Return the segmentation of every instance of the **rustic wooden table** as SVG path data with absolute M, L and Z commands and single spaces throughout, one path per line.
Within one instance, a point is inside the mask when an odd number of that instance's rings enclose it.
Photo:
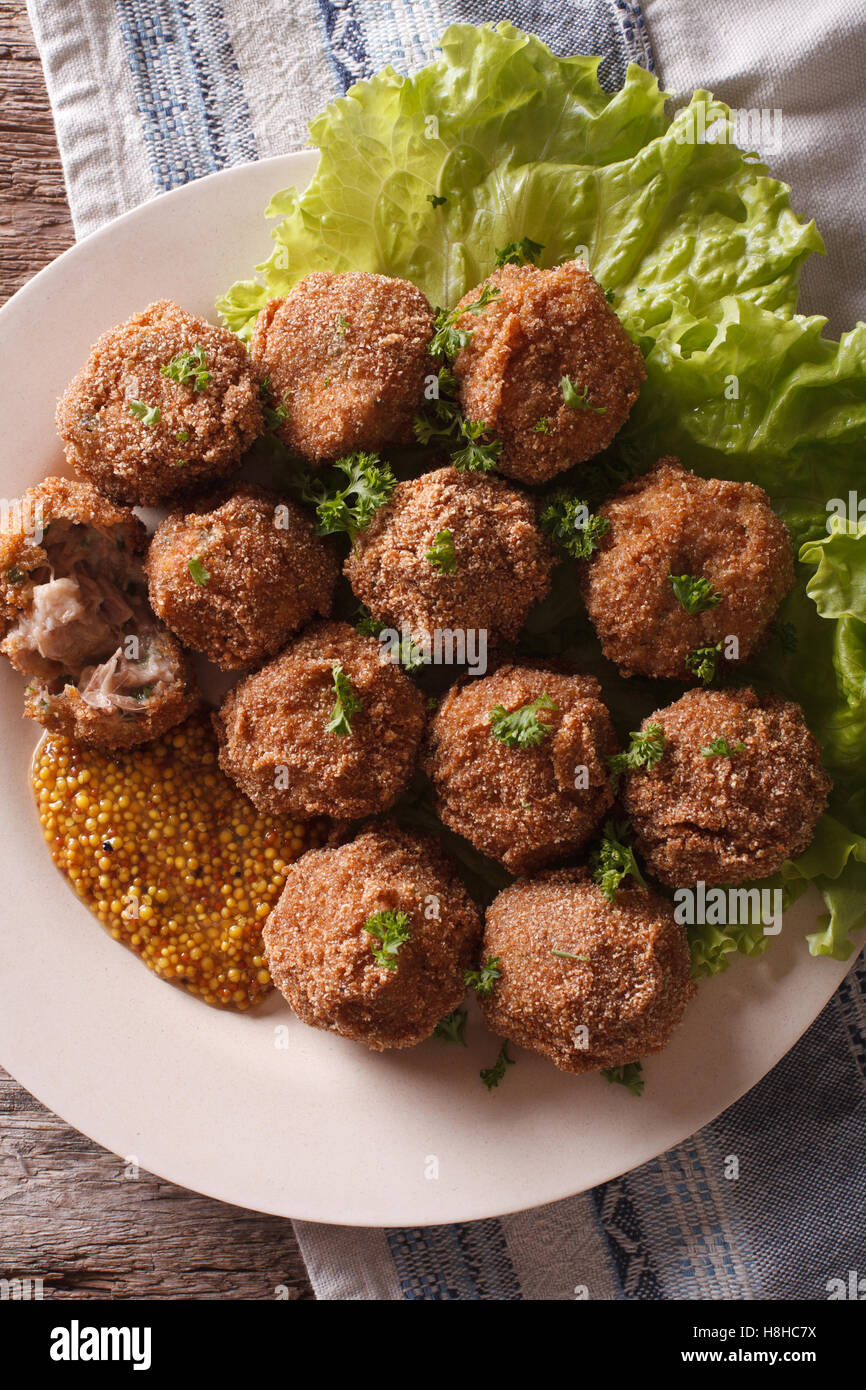
M 273 1299 L 280 1285 L 293 1300 L 314 1298 L 289 1221 L 214 1202 L 145 1173 L 130 1180 L 121 1159 L 103 1150 L 50 1113 L 0 1069 L 0 1278 L 42 1278 L 44 1298 Z M 0 303 L 73 242 L 73 234 L 46 91 L 24 4 L 0 2 Z

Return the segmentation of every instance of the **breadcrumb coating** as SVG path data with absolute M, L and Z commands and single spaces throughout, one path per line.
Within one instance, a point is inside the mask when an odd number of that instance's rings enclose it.
M 308 1025 L 328 1029 L 374 1050 L 414 1046 L 432 1034 L 438 1021 L 460 1003 L 465 993 L 464 974 L 474 959 L 481 931 L 480 913 L 433 837 L 403 831 L 385 821 L 364 830 L 350 844 L 307 852 L 289 868 L 282 896 L 264 925 L 264 943 L 272 978 L 300 1019 Z M 404 913 L 410 936 L 398 949 L 394 970 L 378 965 L 373 950 L 380 942 L 365 930 L 365 922 L 380 912 Z
M 284 299 L 270 299 L 258 315 L 251 342 L 251 358 L 288 416 L 276 433 L 290 449 L 314 463 L 338 458 L 357 450 L 376 450 L 387 444 L 412 442 L 412 418 L 422 403 L 425 375 L 436 375 L 427 350 L 433 333 L 433 314 L 425 295 L 407 280 L 360 272 L 337 274 L 317 271 L 301 280 Z
M 648 716 L 641 727 L 654 722 L 662 727 L 666 743 L 663 757 L 652 769 L 627 772 L 621 795 L 634 832 L 637 851 L 652 875 L 671 886 L 691 886 L 698 882 L 735 884 L 776 874 L 784 861 L 801 853 L 810 844 L 833 783 L 821 764 L 819 746 L 807 727 L 801 707 L 775 694 L 759 695 L 749 687 L 736 690 L 691 689 L 675 703 Z M 735 750 L 731 756 L 704 756 L 701 751 L 722 738 Z
M 260 810 L 301 820 L 323 816 L 349 820 L 388 810 L 407 787 L 415 769 L 425 719 L 422 695 L 397 665 L 382 661 L 380 644 L 341 622 L 325 622 L 312 625 L 277 658 L 229 691 L 214 721 L 220 743 L 220 765 Z M 335 705 L 334 666 L 339 664 L 362 708 L 350 718 L 351 732 L 341 736 L 326 729 Z
M 515 640 L 531 607 L 547 594 L 557 554 L 537 524 L 535 500 L 493 477 L 460 472 L 448 466 L 399 484 L 389 503 L 376 512 L 367 530 L 360 533 L 343 569 L 355 593 L 376 618 L 397 628 L 406 623 L 414 633 L 429 634 L 439 629 L 484 630 L 492 643 L 500 639 Z M 456 569 L 446 574 L 432 564 L 427 555 L 441 531 L 450 531 Z
M 646 375 L 641 353 L 626 332 L 583 261 L 571 261 L 550 269 L 508 265 L 492 273 L 484 283 L 501 292 L 477 315 L 466 311 L 457 321 L 457 327 L 473 334 L 453 363 L 463 415 L 471 421 L 481 420 L 504 447 L 496 465 L 506 475 L 528 483 L 542 483 L 575 464 L 593 457 L 609 444 L 629 415 Z M 567 376 L 585 404 L 568 405 L 560 383 Z M 465 294 L 457 309 L 478 302 L 482 285 Z
M 585 868 L 569 868 L 518 881 L 501 892 L 487 910 L 481 960 L 498 956 L 501 975 L 491 993 L 478 999 L 488 1027 L 501 1036 L 550 1058 L 562 1070 L 576 1074 L 630 1063 L 664 1049 L 696 990 L 691 978 L 686 930 L 676 922 L 672 905 L 657 893 L 624 883 L 617 891 L 615 903 L 608 902 Z
M 99 337 L 85 364 L 58 401 L 56 423 L 69 463 L 85 475 L 107 496 L 122 505 L 157 505 L 211 484 L 235 471 L 242 455 L 264 428 L 259 389 L 244 346 L 234 334 L 184 310 L 171 301 L 160 300 Z M 161 373 L 179 354 L 196 352 L 202 350 L 200 370 L 210 375 L 197 390 L 195 373 L 186 381 L 174 381 Z M 151 419 L 138 418 L 143 408 L 157 414 Z
M 156 613 L 183 642 L 226 670 L 254 666 L 281 651 L 291 636 L 313 617 L 329 615 L 340 566 L 333 543 L 317 536 L 304 508 L 256 485 L 244 484 L 228 495 L 200 500 L 186 510 L 174 510 L 158 527 L 150 543 L 146 563 L 150 601 Z
M 442 822 L 515 873 L 525 873 L 578 852 L 594 832 L 615 798 L 605 758 L 617 751 L 617 739 L 607 710 L 600 700 L 600 686 L 593 677 L 563 674 L 543 668 L 509 665 L 486 677 L 452 687 L 439 706 L 429 728 L 425 767 L 434 784 L 436 810 Z M 538 719 L 552 731 L 535 747 L 511 747 L 493 737 L 490 713 L 498 705 L 511 713 L 546 694 L 557 708 L 539 710 Z
M 612 523 L 592 559 L 579 565 L 579 585 L 605 654 L 625 676 L 636 674 L 693 681 L 685 659 L 694 649 L 722 644 L 718 669 L 732 666 L 725 653 L 726 637 L 737 637 L 740 663 L 759 649 L 780 602 L 794 583 L 792 544 L 786 525 L 773 511 L 766 493 L 755 484 L 701 478 L 685 470 L 677 458 L 663 458 L 645 475 L 628 482 L 598 510 Z M 722 598 L 715 606 L 690 615 L 678 599 L 669 575 L 704 577 Z

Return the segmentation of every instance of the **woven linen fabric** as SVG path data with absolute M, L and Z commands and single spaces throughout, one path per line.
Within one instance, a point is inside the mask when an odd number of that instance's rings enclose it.
M 153 196 L 220 168 L 302 147 L 308 120 L 352 83 L 389 63 L 408 73 L 428 60 L 448 23 L 508 20 L 541 36 L 557 53 L 602 53 L 601 81 L 612 89 L 622 82 L 629 61 L 654 69 L 653 47 L 665 85 L 684 96 L 694 86 L 708 86 L 735 106 L 782 108 L 785 135 L 780 149 L 758 149 L 794 187 L 794 207 L 816 213 L 832 254 L 829 270 L 806 271 L 809 312 L 829 312 L 836 332 L 850 326 L 860 307 L 864 263 L 854 195 L 861 175 L 863 24 L 846 0 L 792 8 L 788 0 L 722 0 L 710 9 L 694 0 L 621 0 L 149 0 L 28 0 L 46 75 L 77 235 L 81 236 Z M 859 965 L 794 1049 L 753 1091 L 685 1144 L 594 1191 L 542 1208 L 490 1220 L 421 1229 L 367 1230 L 296 1223 L 296 1231 L 319 1299 L 478 1300 L 828 1298 L 866 1274 L 866 1188 L 862 1175 L 866 1130 L 866 967 Z

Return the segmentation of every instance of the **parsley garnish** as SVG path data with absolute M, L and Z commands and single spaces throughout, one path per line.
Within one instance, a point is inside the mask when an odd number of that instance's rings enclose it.
M 602 841 L 594 857 L 593 877 L 609 903 L 615 902 L 617 889 L 627 876 L 633 876 L 642 887 L 647 887 L 636 861 L 632 848 L 626 841 L 627 823 L 617 824 L 609 820 L 605 826 Z
M 575 559 L 588 559 L 598 547 L 600 540 L 611 528 L 609 518 L 592 514 L 582 500 L 564 490 L 559 490 L 550 496 L 539 518 L 542 529 Z
M 703 684 L 709 684 L 716 678 L 719 658 L 723 645 L 719 644 L 694 649 L 684 658 L 687 669 L 700 679 Z
M 335 699 L 330 718 L 325 729 L 339 737 L 344 737 L 352 734 L 350 719 L 363 708 L 363 701 L 356 695 L 348 675 L 344 672 L 340 663 L 336 663 L 332 666 L 333 688 Z
M 431 546 L 425 553 L 425 557 L 433 567 L 443 574 L 454 574 L 457 569 L 456 557 L 454 552 L 452 532 L 448 529 L 438 531 Z
M 189 438 L 189 431 L 185 429 L 176 432 L 175 437 L 179 442 L 188 442 Z
M 289 418 L 289 411 L 287 401 L 290 393 L 286 391 L 281 401 L 275 408 L 272 404 L 274 395 L 270 385 L 270 376 L 266 376 L 260 385 L 259 392 L 266 428 L 273 433 Z
M 333 467 L 345 475 L 346 485 L 333 491 L 320 478 L 308 473 L 304 478 L 301 495 L 303 501 L 315 506 L 318 523 L 317 529 L 319 536 L 346 532 L 353 544 L 359 532 L 367 529 L 375 512 L 389 500 L 397 485 L 397 481 L 387 463 L 380 462 L 378 454 L 357 451 L 336 461 Z
M 480 1070 L 480 1078 L 489 1092 L 499 1085 L 505 1074 L 507 1066 L 515 1065 L 515 1059 L 510 1058 L 507 1051 L 507 1041 L 502 1046 L 493 1067 Z
M 498 968 L 500 961 L 500 956 L 488 957 L 487 963 L 479 971 L 467 970 L 464 975 L 464 980 L 467 987 L 475 990 L 478 995 L 485 996 L 491 993 L 497 980 L 501 978 L 501 972 Z
M 193 383 L 194 392 L 203 392 L 212 381 L 212 374 L 206 369 L 207 361 L 204 347 L 200 344 L 196 344 L 193 349 L 176 354 L 169 362 L 161 367 L 161 375 L 179 384 Z
M 560 381 L 560 388 L 563 399 L 566 405 L 576 410 L 588 410 L 594 413 L 606 413 L 606 407 L 595 407 L 588 400 L 588 388 L 579 390 L 568 375 L 564 375 Z
M 539 244 L 526 236 L 519 241 L 513 241 L 501 249 L 496 251 L 496 268 L 501 268 L 507 264 L 521 265 L 529 263 L 534 265 L 541 253 L 545 248 L 545 244 Z
M 498 287 L 485 283 L 482 288 L 478 299 L 469 305 L 460 306 L 449 312 L 437 308 L 435 319 L 435 330 L 428 349 L 431 356 L 454 359 L 472 338 L 472 330 L 458 330 L 455 323 L 466 313 L 479 314 L 502 293 Z
M 460 471 L 488 471 L 493 468 L 502 448 L 501 441 L 491 440 L 487 444 L 478 442 L 485 433 L 485 421 L 470 422 L 463 418 L 456 396 L 456 380 L 449 368 L 442 368 L 438 373 L 438 394 L 431 414 L 415 416 L 413 422 L 415 437 L 420 444 L 428 445 L 438 440 L 451 448 L 463 440 L 465 446 L 451 454 L 452 464 Z
M 434 209 L 447 203 L 448 199 L 444 196 L 433 194 L 426 195 L 426 200 L 431 203 Z
M 723 735 L 714 739 L 707 745 L 702 747 L 700 751 L 704 758 L 723 757 L 731 758 L 736 753 L 745 751 L 746 744 L 736 739 L 732 745 Z
M 210 578 L 210 574 L 206 569 L 199 555 L 194 555 L 188 562 L 188 570 L 192 578 L 197 585 L 206 585 Z
M 485 435 L 485 424 L 484 420 L 474 421 L 462 420 L 462 433 L 467 442 L 463 449 L 451 455 L 451 462 L 457 471 L 478 472 L 488 472 L 495 467 L 495 463 L 502 451 L 502 444 L 500 440 L 494 439 L 485 444 L 477 442 Z
M 643 1093 L 645 1086 L 645 1081 L 642 1075 L 642 1062 L 635 1062 L 616 1067 L 601 1069 L 601 1074 L 610 1084 L 620 1084 L 628 1088 L 634 1095 L 639 1096 Z
M 137 400 L 132 400 L 127 403 L 130 413 L 143 424 L 147 426 L 153 426 L 161 421 L 161 410 L 159 406 L 149 406 L 145 403 Z
M 460 1045 L 464 1047 L 468 1046 L 465 1040 L 465 1031 L 468 1015 L 464 1009 L 456 1009 L 441 1019 L 437 1024 L 433 1035 L 442 1042 Z
M 338 317 L 337 327 L 340 334 L 345 340 L 346 333 L 351 324 L 348 321 L 341 312 Z
M 604 289 L 604 295 L 606 300 L 609 304 L 613 303 L 615 295 L 615 291 L 611 288 Z
M 399 661 L 404 670 L 410 674 L 420 669 L 425 663 L 424 651 L 421 644 L 414 642 L 411 637 L 400 637 Z M 388 625 L 384 622 L 374 618 L 364 606 L 360 605 L 356 616 L 355 629 L 362 635 L 378 637 Z
M 550 434 L 550 426 L 548 417 L 541 417 L 532 428 L 534 432 L 542 434 Z
M 379 940 L 380 945 L 371 947 L 374 958 L 378 965 L 389 970 L 396 970 L 398 966 L 397 955 L 400 948 L 411 936 L 408 917 L 405 913 L 388 910 L 371 915 L 364 923 L 364 930 L 373 937 Z
M 583 962 L 589 962 L 590 958 L 589 956 L 576 954 L 557 950 L 553 950 L 551 954 L 560 959 L 568 959 L 577 960 Z
M 704 576 L 675 575 L 669 573 L 668 578 L 672 585 L 675 596 L 685 611 L 691 615 L 713 608 L 722 600 L 722 594 L 716 590 Z
M 612 775 L 616 778 L 626 770 L 651 769 L 659 762 L 665 752 L 666 740 L 661 726 L 654 722 L 648 724 L 644 730 L 630 732 L 630 746 L 624 751 L 608 757 L 607 761 Z
M 499 741 L 509 747 L 527 748 L 539 745 L 551 732 L 551 724 L 538 720 L 538 711 L 542 709 L 556 710 L 557 706 L 547 694 L 543 693 L 534 701 L 509 712 L 500 704 L 489 711 L 488 718 L 491 724 L 491 735 Z

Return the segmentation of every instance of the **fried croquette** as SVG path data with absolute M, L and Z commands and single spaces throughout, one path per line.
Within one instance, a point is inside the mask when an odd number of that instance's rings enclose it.
M 689 654 L 706 647 L 717 648 L 720 669 L 730 665 L 728 639 L 737 638 L 737 661 L 745 661 L 760 647 L 781 600 L 794 583 L 792 544 L 786 525 L 772 510 L 766 493 L 755 484 L 701 478 L 685 470 L 676 458 L 664 458 L 645 476 L 629 481 L 598 510 L 611 524 L 592 559 L 579 567 L 579 584 L 605 654 L 625 676 L 636 674 L 692 681 L 695 673 L 688 665 Z
M 298 1017 L 307 1025 L 330 1030 L 375 1050 L 416 1045 L 432 1033 L 438 1021 L 457 1006 L 465 994 L 464 973 L 473 961 L 481 931 L 480 913 L 433 837 L 404 831 L 384 821 L 365 830 L 351 842 L 334 848 L 309 851 L 289 868 L 281 898 L 264 925 L 264 942 L 271 976 Z
M 648 716 L 642 726 L 661 725 L 665 744 L 662 758 L 651 768 L 628 771 L 621 794 L 634 832 L 637 851 L 654 877 L 669 885 L 738 883 L 771 875 L 809 846 L 832 784 L 821 763 L 819 747 L 807 728 L 801 707 L 774 694 L 757 695 L 750 687 L 737 690 L 690 690 L 675 703 Z
M 488 677 L 451 687 L 431 721 L 424 765 L 434 784 L 436 813 L 445 824 L 515 873 L 530 871 L 578 852 L 594 832 L 615 798 L 605 759 L 618 750 L 616 737 L 596 679 L 533 667 L 508 665 Z M 516 712 L 537 705 L 534 718 L 524 716 L 523 734 Z M 534 732 L 527 737 L 527 721 Z
M 446 467 L 399 484 L 390 501 L 375 514 L 367 530 L 360 533 L 343 569 L 354 591 L 375 618 L 397 628 L 407 625 L 413 634 L 431 635 L 438 630 L 486 631 L 491 642 L 515 639 L 531 607 L 548 593 L 551 573 L 558 557 L 537 523 L 535 502 L 499 479 Z M 446 558 L 437 560 L 444 537 Z
M 427 350 L 433 334 L 433 313 L 424 293 L 406 280 L 361 272 L 338 274 L 315 272 L 302 279 L 285 299 L 270 299 L 258 315 L 251 342 L 251 356 L 285 418 L 276 431 L 288 448 L 313 462 L 333 460 L 357 450 L 376 450 L 387 444 L 412 442 L 412 420 L 422 401 L 425 377 L 434 370 Z
M 144 524 L 130 511 L 110 503 L 91 484 L 52 476 L 22 495 L 19 514 L 0 533 L 0 608 L 4 634 L 0 648 L 15 668 L 30 677 L 25 696 L 25 713 L 54 732 L 95 746 L 128 747 L 152 740 L 188 716 L 198 697 L 179 644 L 154 616 L 147 604 L 142 562 L 147 540 Z
M 529 483 L 542 483 L 575 464 L 593 457 L 609 444 L 627 418 L 645 378 L 643 358 L 607 302 L 605 295 L 582 261 L 571 261 L 550 269 L 508 265 L 490 275 L 484 285 L 498 292 L 486 307 L 474 314 L 468 307 L 479 302 L 483 285 L 466 294 L 456 308 L 467 310 L 456 320 L 456 328 L 472 335 L 453 362 L 463 416 L 470 421 L 483 420 L 487 431 L 503 443 L 496 467 L 508 476 Z
M 586 869 L 573 867 L 518 881 L 501 892 L 487 910 L 482 959 L 496 958 L 501 975 L 490 993 L 478 998 L 487 1024 L 496 1034 L 550 1058 L 562 1070 L 577 1074 L 631 1063 L 664 1049 L 694 993 L 685 929 L 676 922 L 672 906 L 661 895 L 633 884 L 618 887 L 614 903 L 609 903 Z
M 220 766 L 260 810 L 301 820 L 324 816 L 348 820 L 388 810 L 405 789 L 414 772 L 424 725 L 424 702 L 418 690 L 398 666 L 381 660 L 381 647 L 375 639 L 362 636 L 346 623 L 325 622 L 311 626 L 277 658 L 229 691 L 214 722 L 220 742 Z
M 259 384 L 252 373 L 245 347 L 235 335 L 163 299 L 98 338 L 87 361 L 57 403 L 56 424 L 69 462 L 114 502 L 126 505 L 156 505 L 216 482 L 236 470 L 241 456 L 264 428 Z
M 150 543 L 146 563 L 150 601 L 156 613 L 187 646 L 201 652 L 225 670 L 255 666 L 282 650 L 291 636 L 315 615 L 328 616 L 340 566 L 331 542 L 318 537 L 302 507 L 252 484 L 243 484 L 226 497 L 201 500 L 189 509 L 173 511 L 158 527 Z

